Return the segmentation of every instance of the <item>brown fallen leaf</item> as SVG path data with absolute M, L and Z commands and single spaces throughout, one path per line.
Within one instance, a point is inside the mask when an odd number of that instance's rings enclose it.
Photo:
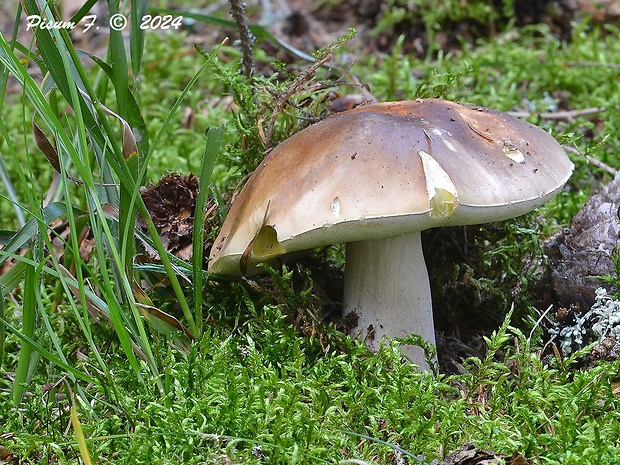
M 529 461 L 519 453 L 515 452 L 510 456 L 491 451 L 478 449 L 472 444 L 465 444 L 457 451 L 447 456 L 445 460 L 437 465 L 490 465 L 504 463 L 507 465 L 532 465 Z
M 8 450 L 4 449 L 0 449 L 0 465 L 6 465 L 15 464 L 19 463 L 17 457 L 9 452 Z
M 47 138 L 41 129 L 33 121 L 32 125 L 33 133 L 35 141 L 38 147 L 43 153 L 56 172 L 61 173 L 61 168 L 59 160 L 58 154 L 54 146 Z

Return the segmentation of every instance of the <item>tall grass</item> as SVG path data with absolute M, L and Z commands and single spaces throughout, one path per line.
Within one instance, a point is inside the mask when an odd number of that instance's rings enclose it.
M 195 305 L 192 309 L 179 281 L 179 268 L 163 245 L 140 194 L 153 152 L 161 142 L 160 136 L 199 76 L 214 58 L 216 52 L 206 55 L 202 66 L 183 91 L 163 122 L 160 133 L 150 142 L 140 106 L 139 81 L 145 34 L 133 20 L 130 29 L 130 54 L 126 49 L 122 32 L 111 30 L 105 60 L 76 50 L 66 29 L 35 28 L 32 48 L 0 34 L 0 62 L 3 76 L 0 98 L 4 99 L 10 75 L 17 80 L 33 112 L 32 120 L 24 123 L 24 131 L 32 131 L 37 144 L 50 162 L 49 170 L 56 170 L 51 187 L 46 193 L 28 173 L 17 166 L 18 180 L 11 179 L 4 164 L 0 165 L 8 200 L 12 202 L 22 227 L 4 234 L 5 244 L 1 252 L 0 265 L 12 259 L 16 264 L 0 278 L 0 284 L 3 295 L 22 285 L 21 328 L 14 328 L 0 312 L 2 327 L 14 332 L 22 341 L 13 392 L 14 403 L 19 404 L 38 359 L 42 357 L 63 368 L 74 383 L 80 379 L 103 384 L 113 391 L 114 383 L 101 348 L 95 340 L 92 327 L 93 316 L 110 323 L 125 355 L 138 378 L 143 379 L 142 363 L 147 363 L 153 381 L 163 394 L 160 362 L 154 353 L 145 323 L 145 303 L 140 286 L 144 266 L 136 263 L 136 218 L 140 214 L 150 234 L 146 239 L 159 255 L 162 269 L 174 292 L 193 338 L 200 334 L 202 291 L 202 233 L 197 223 L 194 268 L 189 263 L 190 277 L 196 281 L 193 298 Z M 77 364 L 64 352 L 50 319 L 49 300 L 61 301 L 70 308 L 90 351 L 88 364 Z M 220 128 L 207 133 L 200 186 L 199 209 L 204 208 L 212 170 L 222 136 Z M 57 17 L 49 5 L 41 7 L 35 0 L 25 0 L 25 13 L 52 20 Z M 21 159 L 4 123 L 0 121 L 0 131 L 8 147 L 7 155 L 15 160 Z M 64 239 L 49 225 L 56 219 L 66 221 L 69 234 Z M 91 254 L 82 253 L 83 236 L 90 233 L 95 243 Z M 133 18 L 146 9 L 147 2 L 135 0 L 130 5 Z M 90 0 L 73 18 L 77 23 L 95 2 Z M 37 66 L 43 79 L 36 82 L 27 66 Z M 55 246 L 52 241 L 62 243 L 63 252 L 59 258 L 52 252 Z M 96 71 L 85 69 L 82 60 L 93 61 Z M 119 9 L 119 2 L 110 2 L 111 15 Z M 197 215 L 198 220 L 205 218 L 201 210 Z M 95 367 L 94 372 L 85 367 L 90 364 Z M 50 340 L 53 351 L 46 350 Z M 14 23 L 19 24 L 19 10 Z

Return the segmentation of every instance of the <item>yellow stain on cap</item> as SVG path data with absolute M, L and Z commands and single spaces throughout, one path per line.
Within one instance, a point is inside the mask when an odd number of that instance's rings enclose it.
M 240 259 L 240 271 L 245 275 L 248 268 L 248 263 L 251 257 L 261 262 L 266 261 L 270 259 L 284 254 L 285 250 L 278 241 L 277 236 L 277 232 L 273 226 L 266 225 L 261 227 L 259 231 L 248 245 L 246 249 L 243 253 Z

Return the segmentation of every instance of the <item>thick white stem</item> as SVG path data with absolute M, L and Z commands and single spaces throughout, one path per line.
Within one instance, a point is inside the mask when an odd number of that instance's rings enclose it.
M 435 340 L 430 287 L 421 245 L 420 232 L 395 238 L 347 243 L 346 258 L 344 300 L 344 316 L 354 311 L 358 318 L 357 326 L 352 330 L 351 335 L 361 335 L 370 349 L 377 350 L 384 336 L 401 338 L 410 334 L 419 334 L 424 340 L 434 344 Z M 422 348 L 414 346 L 401 346 L 403 353 L 415 364 L 424 369 L 428 369 Z

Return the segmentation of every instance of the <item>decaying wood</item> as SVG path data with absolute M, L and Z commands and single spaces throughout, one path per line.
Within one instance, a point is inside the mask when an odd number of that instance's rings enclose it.
M 581 210 L 573 218 L 570 227 L 553 236 L 544 243 L 544 250 L 548 257 L 548 277 L 558 305 L 568 307 L 573 306 L 583 310 L 589 309 L 595 301 L 595 290 L 599 287 L 604 287 L 611 291 L 615 290 L 612 285 L 603 281 L 600 277 L 606 275 L 616 276 L 614 257 L 620 236 L 620 223 L 618 215 L 620 204 L 620 174 L 597 194 L 593 195 Z

